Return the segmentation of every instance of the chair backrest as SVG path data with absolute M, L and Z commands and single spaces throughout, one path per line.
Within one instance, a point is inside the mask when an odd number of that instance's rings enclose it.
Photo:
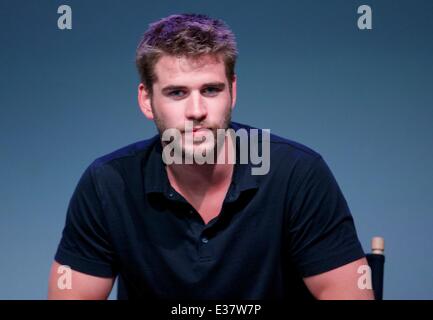
M 365 255 L 367 259 L 369 265 L 371 269 L 372 282 L 372 286 L 374 291 L 375 299 L 378 300 L 383 300 L 383 292 L 384 270 L 384 264 L 385 260 L 384 249 L 384 239 L 381 237 L 373 237 L 371 242 L 372 248 L 372 252 Z

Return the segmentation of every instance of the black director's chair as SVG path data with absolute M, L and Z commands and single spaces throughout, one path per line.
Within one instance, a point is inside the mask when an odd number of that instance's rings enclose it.
M 371 270 L 372 281 L 372 285 L 376 301 L 377 300 L 383 300 L 383 290 L 384 268 L 385 257 L 384 254 L 384 239 L 381 237 L 373 237 L 371 243 L 372 248 L 372 252 L 367 254 L 366 255 L 367 260 Z

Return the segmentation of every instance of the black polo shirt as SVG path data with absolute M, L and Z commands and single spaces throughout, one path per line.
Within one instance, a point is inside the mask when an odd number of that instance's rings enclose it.
M 118 298 L 199 299 L 312 299 L 301 278 L 325 272 L 365 256 L 356 233 L 353 219 L 343 195 L 329 168 L 319 154 L 303 145 L 271 134 L 270 145 L 270 171 L 265 175 L 251 175 L 252 163 L 244 164 L 238 159 L 234 167 L 232 181 L 223 203 L 220 214 L 206 224 L 192 206 L 170 185 L 161 155 L 160 135 L 130 145 L 95 160 L 84 172 L 70 200 L 63 234 L 55 256 L 56 261 L 84 273 L 101 277 L 119 277 Z M 252 127 L 231 121 L 230 127 L 236 130 L 243 128 L 249 131 Z

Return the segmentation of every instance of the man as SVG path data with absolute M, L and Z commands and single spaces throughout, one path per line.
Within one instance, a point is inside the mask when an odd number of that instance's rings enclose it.
M 119 299 L 153 298 L 232 299 L 373 299 L 372 291 L 358 287 L 359 267 L 367 264 L 348 206 L 331 172 L 319 154 L 303 145 L 274 135 L 269 137 L 270 165 L 266 174 L 252 175 L 252 161 L 242 163 L 237 156 L 233 164 L 233 154 L 238 155 L 246 141 L 228 134 L 218 141 L 218 130 L 243 130 L 248 132 L 249 145 L 253 145 L 254 128 L 231 121 L 231 112 L 235 105 L 237 81 L 234 71 L 237 53 L 234 35 L 223 22 L 203 15 L 184 14 L 169 16 L 150 25 L 137 49 L 137 65 L 141 80 L 138 90 L 138 102 L 144 115 L 155 122 L 159 134 L 149 139 L 127 146 L 94 161 L 83 174 L 70 201 L 65 228 L 52 266 L 49 284 L 49 299 L 104 299 L 109 296 L 115 277 L 119 278 Z M 59 286 L 59 269 L 64 264 L 72 269 L 71 287 Z M 167 163 L 167 156 L 177 154 L 194 161 Z M 167 140 L 164 135 L 174 128 L 179 134 Z M 196 160 L 203 156 L 210 156 L 211 161 L 200 163 Z M 259 145 L 263 147 L 267 143 L 261 130 Z

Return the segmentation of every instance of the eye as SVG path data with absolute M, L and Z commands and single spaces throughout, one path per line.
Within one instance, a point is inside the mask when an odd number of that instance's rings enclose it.
M 215 87 L 207 87 L 202 90 L 202 93 L 207 96 L 216 96 L 219 92 L 223 91 L 219 88 Z
M 169 96 L 175 98 L 182 98 L 185 94 L 186 93 L 182 90 L 173 90 L 168 93 Z

